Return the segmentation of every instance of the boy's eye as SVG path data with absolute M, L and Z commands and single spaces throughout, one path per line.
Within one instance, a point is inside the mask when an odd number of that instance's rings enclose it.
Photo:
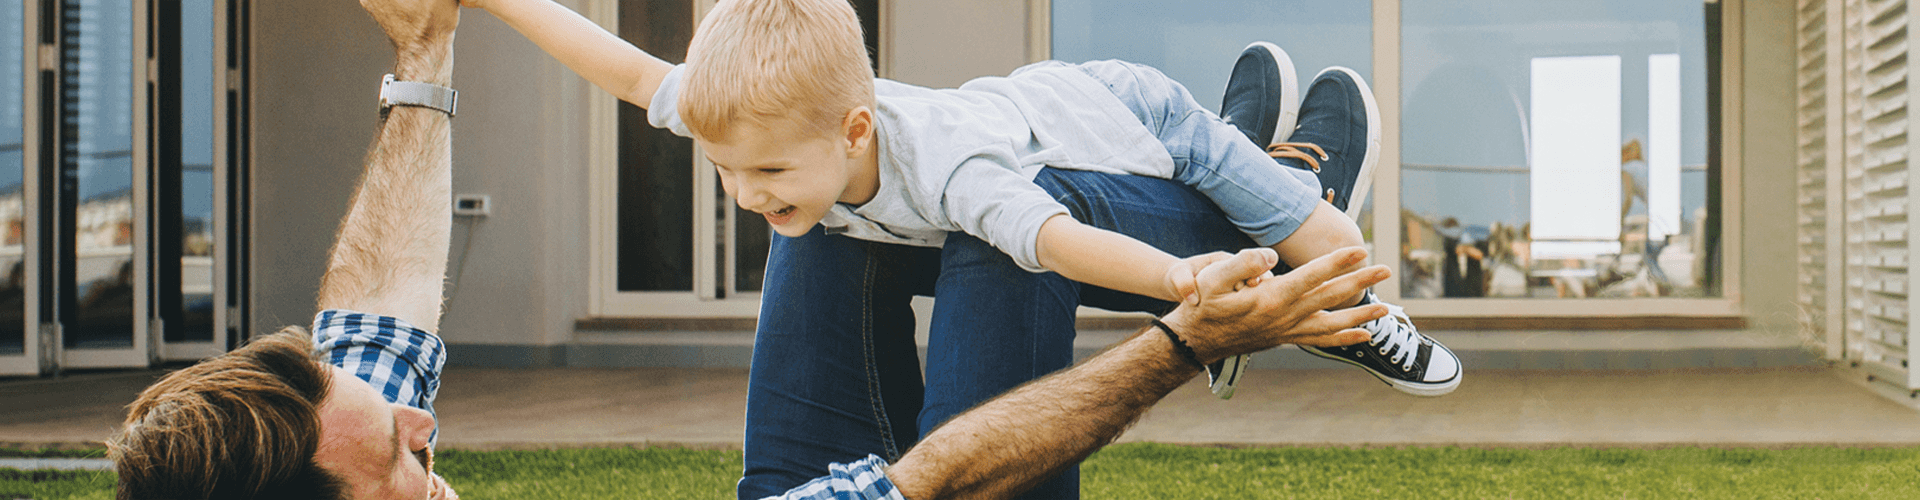
M 783 168 L 760 168 L 755 170 L 764 174 L 774 174 L 781 173 L 787 170 Z

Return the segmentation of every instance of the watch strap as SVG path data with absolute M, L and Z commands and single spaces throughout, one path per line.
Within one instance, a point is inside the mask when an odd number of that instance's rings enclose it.
M 393 106 L 407 106 L 422 107 L 442 111 L 450 117 L 456 115 L 457 103 L 457 91 L 447 87 L 427 83 L 396 80 L 393 74 L 384 75 L 380 96 L 380 106 L 383 116 Z

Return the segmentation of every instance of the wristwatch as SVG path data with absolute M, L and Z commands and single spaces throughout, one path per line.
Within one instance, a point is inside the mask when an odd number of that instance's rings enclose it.
M 457 91 L 447 87 L 425 83 L 396 80 L 392 73 L 384 76 L 379 98 L 380 111 L 383 119 L 393 106 L 411 106 L 433 109 L 446 113 L 450 118 L 456 114 L 457 102 Z

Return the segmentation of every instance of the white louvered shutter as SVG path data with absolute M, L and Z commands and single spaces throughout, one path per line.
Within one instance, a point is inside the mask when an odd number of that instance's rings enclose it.
M 1908 83 L 1912 80 L 1910 18 L 1905 0 L 1848 0 L 1846 9 L 1844 78 L 1845 172 L 1845 357 L 1874 380 L 1908 392 L 1920 386 L 1907 365 L 1914 347 L 1909 319 L 1912 311 L 1907 292 L 1914 287 L 1908 267 L 1917 219 L 1908 218 L 1912 176 L 1920 171 L 1910 168 L 1914 141 L 1909 141 L 1909 112 L 1914 95 Z
M 1839 225 L 1829 222 L 1838 213 L 1839 196 L 1830 195 L 1829 188 L 1838 191 L 1841 182 L 1828 182 L 1840 169 L 1840 161 L 1832 156 L 1843 149 L 1827 147 L 1840 142 L 1841 120 L 1827 118 L 1830 110 L 1837 110 L 1840 96 L 1838 81 L 1841 0 L 1798 0 L 1796 19 L 1796 125 L 1797 206 L 1796 211 L 1797 283 L 1796 304 L 1801 312 L 1802 329 L 1826 345 L 1826 359 L 1837 360 L 1842 356 L 1843 315 L 1830 312 L 1841 310 L 1842 293 L 1828 293 L 1839 289 L 1840 261 L 1829 249 L 1841 246 L 1828 239 L 1841 233 L 1827 229 Z

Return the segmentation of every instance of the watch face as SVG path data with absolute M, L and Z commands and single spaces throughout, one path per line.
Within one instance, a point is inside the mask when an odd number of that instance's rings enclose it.
M 385 74 L 383 79 L 379 94 L 379 105 L 383 110 L 391 106 L 390 97 L 390 90 L 395 79 L 393 74 Z

